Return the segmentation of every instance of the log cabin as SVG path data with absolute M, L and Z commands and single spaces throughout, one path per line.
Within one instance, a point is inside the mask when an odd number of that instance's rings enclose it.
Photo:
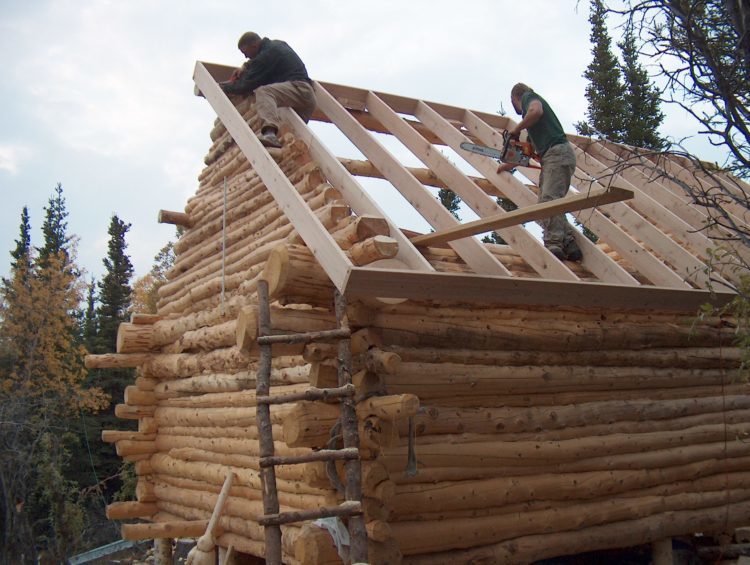
M 201 538 L 195 562 L 228 563 L 241 554 L 297 565 L 366 561 L 375 564 L 529 563 L 549 557 L 649 543 L 662 550 L 672 537 L 699 532 L 719 534 L 750 523 L 750 396 L 739 372 L 741 357 L 732 320 L 713 313 L 698 315 L 701 304 L 727 304 L 740 275 L 711 268 L 712 252 L 728 235 L 684 190 L 686 183 L 705 187 L 716 178 L 729 190 L 746 191 L 745 183 L 727 175 L 708 176 L 677 156 L 655 156 L 611 142 L 569 135 L 578 164 L 569 197 L 537 205 L 538 169 L 498 174 L 494 160 L 459 149 L 464 140 L 499 148 L 508 117 L 351 87 L 314 81 L 318 107 L 310 125 L 284 108 L 283 149 L 266 149 L 259 144 L 252 98 L 227 98 L 218 85 L 233 69 L 199 61 L 195 68 L 196 89 L 218 114 L 196 193 L 180 211 L 159 211 L 159 221 L 184 227 L 156 314 L 137 314 L 120 326 L 116 353 L 87 356 L 89 368 L 136 367 L 136 375 L 115 415 L 138 421 L 138 432 L 105 431 L 103 436 L 138 473 L 136 500 L 109 505 L 108 518 L 122 521 L 126 539 Z M 584 258 L 577 264 L 554 258 L 530 228 L 537 220 L 567 211 L 597 238 L 576 235 Z M 387 188 L 434 230 L 424 235 L 399 227 L 375 195 Z M 434 196 L 438 188 L 451 189 L 479 219 L 461 224 Z M 360 158 L 335 155 L 324 133 L 330 129 L 352 145 Z M 476 235 L 494 231 L 503 243 L 485 243 Z M 745 211 L 729 203 L 728 210 L 742 226 Z M 507 213 L 497 198 L 513 202 L 519 209 Z M 747 258 L 749 250 L 738 245 L 732 252 Z

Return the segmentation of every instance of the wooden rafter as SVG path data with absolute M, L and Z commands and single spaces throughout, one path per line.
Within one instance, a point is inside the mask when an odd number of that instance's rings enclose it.
M 437 229 L 443 229 L 457 224 L 457 220 L 407 171 L 403 165 L 380 144 L 373 136 L 340 105 L 336 99 L 316 83 L 315 88 L 318 106 L 364 155 L 378 167 L 384 175 L 424 218 L 432 226 Z M 508 272 L 480 242 L 470 239 L 454 241 L 451 245 L 456 251 L 476 272 L 494 274 L 508 274 Z

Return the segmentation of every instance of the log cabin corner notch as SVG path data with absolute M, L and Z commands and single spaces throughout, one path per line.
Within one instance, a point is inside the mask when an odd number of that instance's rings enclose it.
M 534 173 L 527 172 L 528 183 L 496 173 L 493 161 L 455 151 L 466 138 L 494 146 L 507 118 L 451 106 L 316 81 L 317 119 L 342 132 L 367 160 L 336 158 L 315 130 L 287 111 L 283 150 L 266 151 L 252 133 L 257 121 L 249 100 L 228 100 L 216 83 L 232 69 L 198 62 L 195 83 L 218 114 L 197 192 L 174 219 L 187 226 L 175 248 L 177 256 L 154 316 L 135 316 L 120 328 L 117 353 L 87 356 L 87 367 L 137 367 L 137 377 L 116 410 L 117 416 L 138 421 L 138 431 L 102 434 L 138 472 L 137 500 L 109 506 L 110 519 L 142 518 L 150 523 L 122 530 L 129 539 L 208 535 L 221 551 L 265 555 L 255 386 L 258 367 L 258 280 L 270 284 L 272 333 L 323 332 L 334 328 L 333 289 L 346 294 L 362 459 L 363 506 L 370 563 L 526 562 L 566 554 L 660 540 L 697 531 L 727 531 L 750 522 L 750 445 L 733 439 L 748 433 L 748 386 L 733 379 L 740 359 L 729 323 L 716 318 L 694 320 L 695 307 L 711 298 L 705 264 L 713 233 L 701 230 L 705 214 L 664 179 L 652 180 L 636 167 L 612 179 L 633 198 L 579 211 L 600 242 L 582 241 L 584 263 L 562 263 L 495 205 L 494 196 L 507 196 L 523 210 L 536 205 Z M 399 228 L 361 185 L 358 176 L 383 177 L 439 232 L 464 229 L 435 200 L 424 186 L 449 186 L 484 220 L 500 214 L 505 245 L 489 245 L 469 236 L 439 244 Z M 326 447 L 339 413 L 333 405 L 303 401 L 270 407 L 275 454 L 295 458 Z M 336 349 L 325 343 L 274 345 L 270 378 L 275 394 L 298 395 L 312 387 L 333 387 L 339 370 Z M 341 500 L 320 462 L 276 468 L 282 512 L 337 505 Z M 282 525 L 281 548 L 285 564 L 340 563 L 327 531 L 311 524 Z M 571 136 L 578 156 L 579 178 L 601 177 L 622 148 Z M 379 139 L 380 135 L 392 135 L 425 165 L 407 168 Z M 451 148 L 477 171 L 468 176 L 440 150 Z M 223 497 L 223 513 L 214 513 L 229 473 L 234 477 Z M 581 195 L 608 189 L 578 183 Z M 669 165 L 685 176 L 684 163 Z

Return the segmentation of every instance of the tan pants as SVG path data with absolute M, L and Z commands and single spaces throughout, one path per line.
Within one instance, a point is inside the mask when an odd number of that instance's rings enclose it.
M 541 160 L 542 169 L 539 181 L 540 190 L 538 200 L 541 203 L 565 197 L 569 190 L 571 179 L 576 167 L 576 156 L 568 142 L 552 146 L 543 156 Z M 562 247 L 569 244 L 574 238 L 573 229 L 566 219 L 565 215 L 558 215 L 542 221 L 544 229 L 543 239 L 546 246 L 555 245 Z
M 316 106 L 314 92 L 311 84 L 305 81 L 291 81 L 261 86 L 254 90 L 256 111 L 261 122 L 261 128 L 273 127 L 278 130 L 281 120 L 278 110 L 281 107 L 289 107 L 295 110 L 304 121 L 308 122 Z

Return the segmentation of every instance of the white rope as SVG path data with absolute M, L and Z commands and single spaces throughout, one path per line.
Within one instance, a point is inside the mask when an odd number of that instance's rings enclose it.
M 226 247 L 226 223 L 227 201 L 227 180 L 224 176 L 223 197 L 223 205 L 222 228 L 222 265 L 221 270 L 222 274 L 221 279 L 221 315 L 225 315 L 225 269 Z

